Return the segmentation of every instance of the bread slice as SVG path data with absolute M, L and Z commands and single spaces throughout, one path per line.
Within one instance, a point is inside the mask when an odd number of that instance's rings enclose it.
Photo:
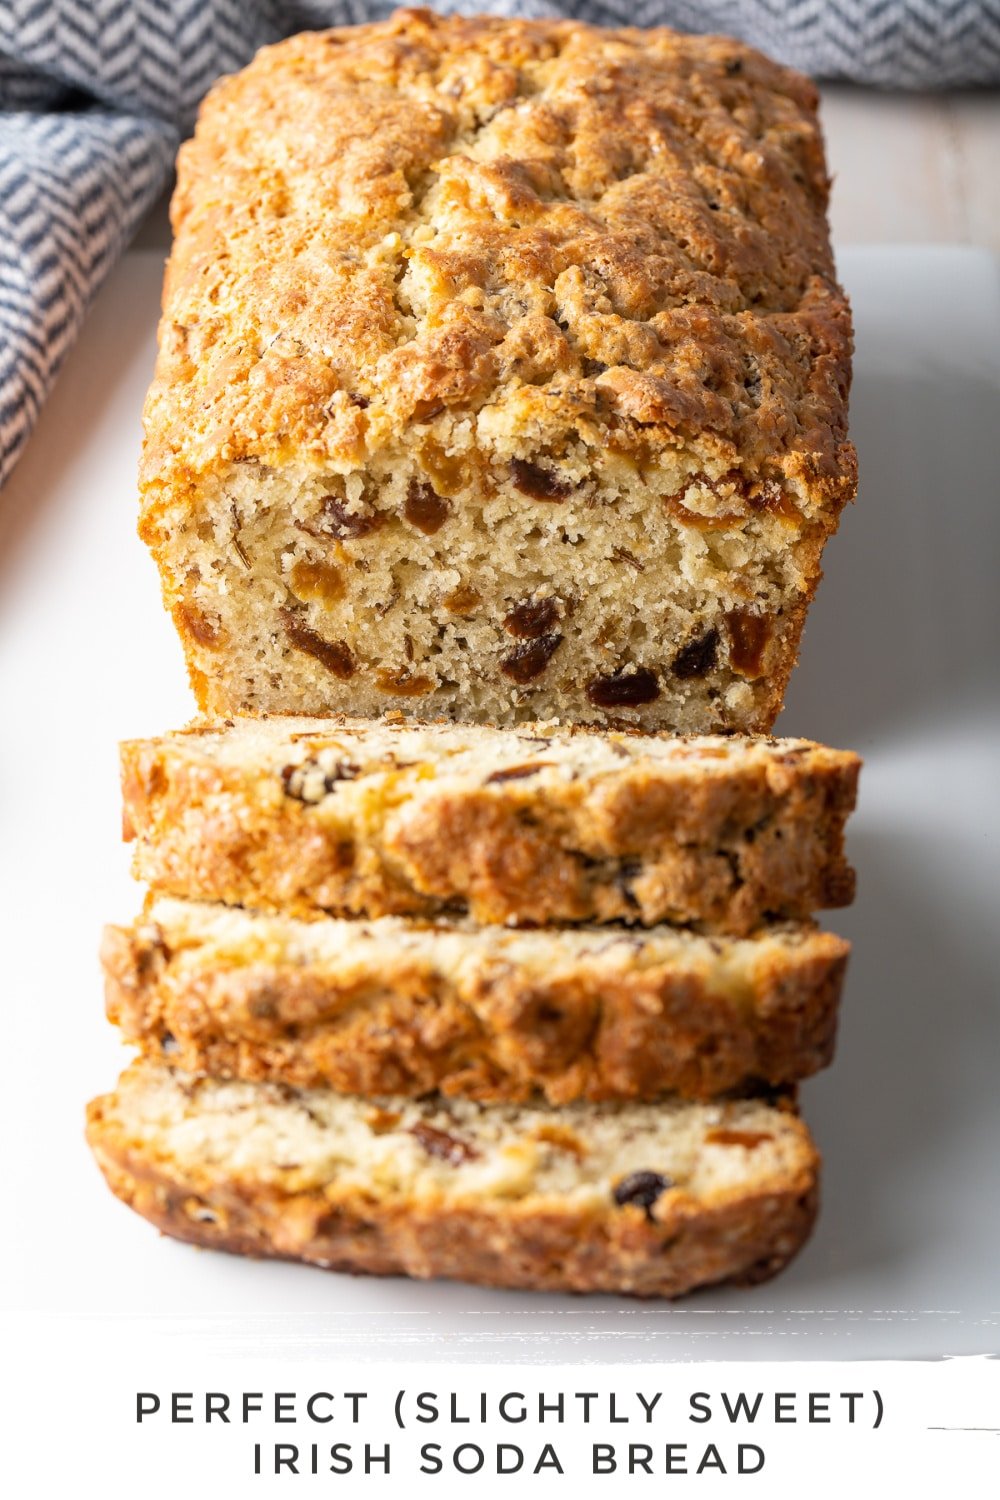
M 371 715 L 387 709 L 504 723 L 547 718 L 688 732 L 769 730 L 781 703 L 826 540 L 855 489 L 857 465 L 845 432 L 852 342 L 849 308 L 836 279 L 827 226 L 828 180 L 813 84 L 735 41 L 655 29 L 604 29 L 566 20 L 444 17 L 411 8 L 383 22 L 288 39 L 212 90 L 180 158 L 156 377 L 145 408 L 141 533 L 154 552 L 201 707 L 214 713 L 347 711 Z
M 539 1108 L 438 1101 L 363 1100 L 327 1091 L 189 1077 L 151 1062 L 138 1062 L 124 1074 L 117 1091 L 90 1104 L 87 1139 L 114 1193 L 168 1234 L 196 1243 L 252 1255 L 298 1259 L 339 1271 L 454 1278 L 506 1287 L 673 1296 L 720 1280 L 757 1281 L 780 1269 L 807 1238 L 816 1208 L 818 1157 L 805 1127 L 794 1114 L 759 1101 Z
M 823 1067 L 831 1058 L 848 943 L 808 926 L 792 924 L 763 929 L 752 939 L 708 938 L 670 927 L 513 930 L 461 921 L 428 925 L 390 916 L 367 923 L 326 918 L 308 922 L 159 897 L 132 928 L 108 927 L 102 947 L 109 1018 L 146 1052 L 193 1072 L 369 1094 L 423 1095 L 436 1090 L 484 1100 L 525 1101 L 540 1091 L 552 1102 L 653 1097 L 668 1091 L 703 1098 L 758 1082 L 787 1085 Z
M 855 798 L 859 758 L 800 740 L 690 739 L 555 729 L 537 724 L 519 730 L 281 718 L 208 725 L 121 746 L 125 837 L 135 839 L 134 873 L 159 892 L 306 915 L 432 915 L 446 909 L 467 910 L 480 922 L 677 922 L 746 934 L 767 918 L 804 919 L 817 908 L 847 904 L 853 896 L 853 873 L 843 857 L 843 828 Z

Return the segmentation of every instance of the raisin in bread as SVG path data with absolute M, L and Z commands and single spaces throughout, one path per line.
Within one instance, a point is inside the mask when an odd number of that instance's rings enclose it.
M 190 1077 L 146 1061 L 127 1070 L 115 1093 L 93 1101 L 88 1112 L 88 1140 L 114 1193 L 168 1234 L 202 1245 L 253 1255 L 297 1259 L 339 1271 L 455 1278 L 497 1286 L 674 1296 L 720 1280 L 757 1281 L 779 1270 L 807 1239 L 816 1211 L 818 1157 L 806 1129 L 795 1114 L 759 1101 L 572 1106 L 557 1110 L 451 1101 L 362 1100 L 328 1091 Z
M 848 943 L 803 924 L 765 927 L 753 939 L 707 938 L 676 928 L 628 929 L 608 927 L 514 931 L 460 921 L 429 924 L 404 919 L 302 921 L 159 897 L 131 928 L 108 927 L 102 946 L 109 1019 L 121 1026 L 125 1040 L 188 1071 L 360 1093 L 422 1095 L 436 1090 L 484 1100 L 523 1101 L 540 1091 L 552 1102 L 653 1097 L 668 1091 L 704 1098 L 754 1083 L 790 1084 L 824 1066 L 831 1058 Z
M 859 758 L 804 741 L 712 737 L 688 739 L 530 726 L 523 729 L 277 718 L 193 725 L 188 730 L 122 745 L 125 835 L 135 840 L 134 873 L 159 892 L 307 915 L 430 915 L 448 908 L 467 909 L 481 922 L 672 921 L 747 934 L 767 916 L 802 920 L 817 908 L 847 904 L 853 895 L 853 874 L 843 855 L 843 825 L 854 803 Z
M 180 158 L 157 368 L 145 409 L 141 533 L 153 550 L 202 709 L 216 713 L 404 710 L 502 723 L 544 718 L 690 732 L 769 730 L 780 706 L 825 544 L 855 486 L 855 454 L 845 435 L 852 338 L 848 305 L 836 281 L 827 228 L 828 181 L 812 83 L 735 41 L 656 30 L 602 30 L 573 21 L 446 17 L 407 9 L 384 22 L 288 39 L 212 90 Z

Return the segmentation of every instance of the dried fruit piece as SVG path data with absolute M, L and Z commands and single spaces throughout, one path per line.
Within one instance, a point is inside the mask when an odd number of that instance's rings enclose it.
M 602 709 L 637 706 L 654 701 L 659 695 L 659 684 L 655 673 L 650 669 L 641 667 L 632 669 L 622 669 L 614 673 L 596 677 L 587 686 L 587 697 L 591 704 Z
M 289 643 L 296 649 L 316 659 L 333 675 L 342 681 L 349 680 L 355 673 L 357 664 L 354 656 L 347 644 L 343 640 L 333 641 L 327 640 L 309 627 L 293 609 L 283 609 L 280 614 Z
M 441 498 L 429 483 L 411 479 L 408 488 L 404 508 L 404 515 L 409 522 L 426 535 L 433 535 L 441 528 L 448 516 L 451 508 L 447 501 Z
M 468 1142 L 448 1132 L 436 1128 L 421 1120 L 409 1131 L 418 1141 L 428 1155 L 447 1162 L 453 1166 L 458 1166 L 466 1162 L 478 1159 L 480 1152 Z
M 578 1160 L 584 1160 L 588 1153 L 587 1147 L 575 1132 L 566 1126 L 554 1123 L 540 1125 L 535 1133 L 535 1139 L 571 1154 Z
M 466 585 L 461 585 L 442 599 L 442 606 L 450 612 L 462 616 L 469 615 L 481 601 L 481 596 L 476 589 Z
M 490 774 L 486 779 L 485 785 L 507 782 L 532 776 L 553 763 L 548 761 L 535 761 L 500 769 Z
M 718 631 L 713 627 L 702 636 L 686 644 L 674 658 L 671 664 L 671 671 L 675 676 L 684 680 L 705 676 L 716 666 L 719 640 Z
M 724 529 L 746 519 L 740 512 L 718 512 L 714 514 L 704 514 L 690 510 L 676 497 L 664 497 L 664 506 L 670 516 L 684 526 L 693 528 L 699 531 L 711 531 Z
M 426 676 L 413 673 L 408 667 L 394 671 L 389 669 L 379 670 L 375 675 L 376 684 L 380 691 L 396 696 L 407 697 L 419 697 L 432 690 L 434 686 L 433 680 Z
M 297 765 L 286 765 L 280 773 L 284 794 L 300 801 L 316 801 L 319 793 L 330 794 L 339 782 L 357 779 L 361 774 L 361 766 L 346 760 L 338 760 L 331 766 L 323 766 L 316 760 L 308 759 Z
M 215 649 L 226 643 L 227 636 L 218 618 L 207 614 L 189 601 L 181 601 L 173 607 L 173 616 L 180 629 L 187 632 L 197 643 L 210 649 Z
M 551 631 L 551 626 L 557 622 L 559 613 L 555 599 L 549 597 L 538 600 L 526 600 L 515 606 L 504 619 L 504 628 L 512 635 L 528 639 L 537 638 Z
M 751 1150 L 763 1142 L 774 1140 L 772 1134 L 768 1132 L 738 1130 L 734 1129 L 717 1128 L 708 1132 L 705 1137 L 706 1144 L 737 1145 Z
M 417 422 L 428 421 L 445 410 L 446 403 L 435 396 L 415 399 L 412 406 L 412 417 Z
M 785 492 L 781 485 L 776 480 L 764 480 L 750 490 L 748 497 L 749 506 L 755 512 L 779 516 L 789 519 L 799 519 L 799 512 L 791 496 Z
M 400 1113 L 375 1106 L 366 1117 L 366 1121 L 373 1134 L 380 1135 L 392 1131 L 399 1123 L 402 1117 Z
M 726 613 L 724 618 L 729 639 L 729 660 L 733 670 L 747 677 L 756 678 L 762 674 L 763 659 L 771 634 L 771 622 L 769 617 L 740 609 L 736 609 Z
M 533 462 L 520 459 L 513 459 L 510 466 L 512 482 L 517 490 L 534 500 L 557 502 L 564 500 L 570 492 L 570 485 L 560 479 L 550 471 Z
M 459 494 L 475 475 L 478 466 L 470 455 L 450 455 L 438 444 L 428 437 L 419 450 L 420 464 L 428 475 L 433 487 L 439 495 L 453 497 Z
M 321 498 L 319 517 L 296 523 L 300 529 L 314 536 L 342 539 L 356 539 L 367 535 L 381 527 L 384 518 L 376 512 L 361 514 L 348 510 L 344 502 L 331 493 Z
M 298 598 L 308 601 L 314 600 L 327 604 L 332 604 L 341 598 L 345 591 L 343 579 L 340 571 L 335 565 L 324 560 L 309 561 L 301 560 L 294 564 L 290 574 L 290 583 L 293 591 Z
M 632 1173 L 617 1183 L 613 1191 L 614 1202 L 620 1206 L 634 1205 L 643 1208 L 648 1219 L 652 1220 L 651 1209 L 660 1196 L 674 1186 L 670 1178 L 657 1172 L 646 1170 Z
M 747 499 L 747 480 L 737 471 L 731 471 L 714 480 L 701 470 L 691 475 L 681 489 L 672 495 L 664 497 L 664 507 L 668 514 L 683 525 L 704 531 L 722 529 L 746 519 L 742 512 L 729 510 L 708 514 L 690 509 L 685 502 L 689 493 L 695 489 L 704 489 L 726 504 L 734 498 L 745 503 Z
M 500 666 L 505 675 L 518 684 L 526 684 L 534 680 L 544 671 L 563 638 L 561 634 L 548 634 L 534 640 L 524 641 L 501 659 Z

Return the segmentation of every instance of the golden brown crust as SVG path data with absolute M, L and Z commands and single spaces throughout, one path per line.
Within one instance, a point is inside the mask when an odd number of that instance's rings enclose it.
M 617 1292 L 639 1297 L 675 1298 L 721 1281 L 750 1286 L 772 1278 L 797 1254 L 812 1232 L 817 1210 L 816 1183 L 805 1175 L 794 1187 L 660 1225 L 649 1225 L 639 1213 L 607 1230 L 584 1217 L 540 1212 L 450 1210 L 445 1213 L 372 1210 L 361 1201 L 329 1210 L 319 1194 L 302 1194 L 288 1201 L 269 1193 L 253 1199 L 219 1190 L 200 1197 L 191 1183 L 150 1167 L 133 1154 L 121 1157 L 94 1142 L 101 1125 L 97 1116 L 90 1137 L 111 1192 L 166 1235 L 199 1246 L 252 1257 L 300 1260 L 326 1269 L 345 1273 L 459 1280 L 500 1288 L 576 1292 Z M 309 1228 L 294 1249 L 277 1232 L 286 1216 Z
M 828 184 L 812 83 L 735 41 L 656 30 L 604 30 L 569 21 L 447 17 L 410 9 L 377 24 L 298 36 L 261 52 L 249 69 L 215 87 L 202 109 L 196 135 L 181 151 L 159 362 L 146 413 L 145 526 L 155 531 L 160 504 L 206 473 L 243 461 L 357 464 L 416 423 L 490 406 L 553 443 L 584 430 L 645 457 L 692 437 L 725 462 L 797 481 L 835 511 L 853 489 L 853 460 L 844 433 L 850 350 L 850 315 L 834 277 L 825 218 Z M 447 229 L 430 242 L 418 232 L 430 212 L 446 211 Z
M 289 922 L 161 901 L 133 928 L 108 927 L 102 946 L 108 1016 L 144 1053 L 192 1072 L 363 1094 L 425 1095 L 436 1090 L 481 1100 L 526 1101 L 538 1090 L 552 1103 L 655 1097 L 667 1092 L 703 1099 L 763 1080 L 772 1085 L 793 1083 L 825 1066 L 833 1055 L 839 995 L 850 945 L 827 933 L 800 929 L 764 931 L 755 942 L 694 939 L 654 930 L 648 939 L 597 929 L 578 942 L 552 934 L 511 935 L 492 929 L 429 929 L 398 923 Z
M 615 1292 L 644 1297 L 674 1297 L 724 1280 L 747 1285 L 771 1278 L 797 1253 L 812 1231 L 818 1204 L 818 1156 L 803 1125 L 797 1164 L 771 1181 L 703 1203 L 682 1196 L 665 1209 L 578 1207 L 550 1199 L 462 1202 L 378 1198 L 360 1191 L 286 1191 L 275 1183 L 183 1167 L 132 1141 L 116 1120 L 113 1095 L 94 1100 L 88 1108 L 87 1138 L 109 1186 L 117 1197 L 168 1235 L 198 1245 L 250 1256 L 298 1260 L 340 1272 L 456 1279 L 498 1287 L 577 1292 Z
M 676 922 L 745 935 L 769 917 L 805 920 L 817 909 L 850 903 L 854 874 L 843 856 L 843 825 L 854 804 L 859 758 L 800 741 L 707 741 L 702 752 L 665 763 L 642 753 L 643 737 L 620 737 L 620 764 L 558 777 L 545 773 L 499 780 L 487 753 L 479 778 L 451 776 L 430 752 L 353 777 L 315 804 L 290 794 L 279 762 L 228 759 L 214 752 L 226 735 L 194 727 L 190 733 L 122 744 L 121 754 L 126 837 L 135 838 L 134 872 L 157 892 L 305 915 L 425 915 L 466 907 L 479 922 Z M 308 725 L 286 748 L 297 766 L 339 739 L 358 755 L 363 731 L 330 721 L 288 721 Z M 511 740 L 524 763 L 544 761 L 547 730 L 536 725 L 525 741 Z M 601 737 L 580 735 L 581 747 Z

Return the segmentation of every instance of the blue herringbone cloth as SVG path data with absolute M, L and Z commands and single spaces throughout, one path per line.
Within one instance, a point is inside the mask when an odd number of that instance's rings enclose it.
M 365 0 L 0 0 L 0 484 L 15 462 L 58 368 L 80 325 L 88 300 L 166 181 L 179 139 L 189 129 L 199 100 L 216 76 L 242 66 L 259 46 L 299 29 L 360 22 L 389 14 L 394 4 Z M 940 86 L 1000 82 L 1000 0 L 648 0 L 483 0 L 436 7 L 512 15 L 566 14 L 603 24 L 658 24 L 737 35 L 790 64 L 816 75 L 890 86 Z

